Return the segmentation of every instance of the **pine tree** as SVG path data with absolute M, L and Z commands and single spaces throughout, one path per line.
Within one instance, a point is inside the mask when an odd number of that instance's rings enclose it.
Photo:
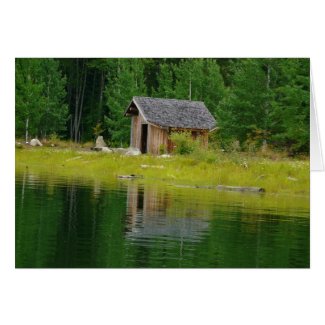
M 272 103 L 274 111 L 272 116 L 273 126 L 272 139 L 277 146 L 288 149 L 291 153 L 302 152 L 309 153 L 309 128 L 310 106 L 310 62 L 306 59 L 278 59 L 278 70 L 279 80 L 275 92 L 276 100 Z
M 161 63 L 159 67 L 159 72 L 157 76 L 158 86 L 158 90 L 154 92 L 154 96 L 160 98 L 174 98 L 175 94 L 174 88 L 173 85 L 173 64 Z
M 223 98 L 225 91 L 223 79 L 220 70 L 220 68 L 216 60 L 210 59 L 183 59 L 178 66 L 175 66 L 175 75 L 176 79 L 175 90 L 175 97 L 181 99 L 186 99 L 203 101 L 213 114 L 215 114 L 219 101 Z
M 53 133 L 63 134 L 66 129 L 66 124 L 68 112 L 67 104 L 65 104 L 65 100 L 66 92 L 65 88 L 66 82 L 66 78 L 62 76 L 61 72 L 59 69 L 59 62 L 52 59 L 41 61 L 42 70 L 44 83 L 43 95 L 45 98 L 45 108 L 40 121 L 40 125 L 39 129 L 42 137 L 46 137 Z
M 38 128 L 45 104 L 45 99 L 43 96 L 43 92 L 44 84 L 35 76 L 39 74 L 40 67 L 39 62 L 32 59 L 16 59 L 16 91 L 15 95 L 16 123 L 16 137 L 24 136 L 27 142 L 31 133 L 35 137 L 38 132 Z
M 203 73 L 202 95 L 200 96 L 212 114 L 216 117 L 217 109 L 219 103 L 225 95 L 225 88 L 223 78 L 221 74 L 220 68 L 218 64 L 215 60 L 211 59 L 204 60 Z
M 176 81 L 175 86 L 175 97 L 179 99 L 196 100 L 203 100 L 203 68 L 204 64 L 203 59 L 182 59 L 178 65 L 175 65 L 175 69 L 174 67 Z
M 123 114 L 133 96 L 137 96 L 146 95 L 146 90 L 144 76 L 144 66 L 141 59 L 117 59 L 116 66 L 116 72 L 115 77 L 112 78 L 111 83 L 107 87 L 105 91 L 109 113 L 109 115 L 105 117 L 105 124 L 108 130 L 112 143 L 118 145 L 123 145 L 128 144 L 130 136 L 130 120 L 124 117 Z
M 65 130 L 65 125 L 67 118 L 67 106 L 64 102 L 66 94 L 65 91 L 66 80 L 61 74 L 59 67 L 59 63 L 53 59 L 16 59 L 16 136 L 21 136 L 25 135 L 26 139 L 30 136 L 35 136 L 46 137 L 50 133 L 55 132 L 59 133 Z
M 272 99 L 272 94 L 268 82 L 268 77 L 263 60 L 258 59 L 243 59 L 235 62 L 233 69 L 234 72 L 232 86 L 227 90 L 226 95 L 219 105 L 218 110 L 218 117 L 220 128 L 220 134 L 222 139 L 235 139 L 243 142 L 249 138 L 261 134 L 265 141 L 268 131 L 266 122 L 269 117 L 269 113 L 267 109 L 269 103 Z

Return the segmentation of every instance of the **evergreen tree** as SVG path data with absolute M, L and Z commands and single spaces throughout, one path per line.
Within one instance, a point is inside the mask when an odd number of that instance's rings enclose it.
M 274 111 L 272 115 L 273 126 L 272 139 L 277 146 L 289 149 L 292 153 L 299 152 L 309 153 L 309 138 L 310 134 L 309 129 L 310 107 L 310 62 L 306 59 L 278 59 L 278 69 L 279 79 L 278 84 L 274 91 L 276 97 L 272 103 Z
M 16 69 L 15 73 L 16 81 L 15 106 L 16 114 L 16 137 L 24 136 L 27 142 L 30 134 L 34 136 L 37 135 L 41 117 L 45 106 L 45 99 L 43 96 L 44 85 L 37 76 L 39 75 L 40 66 L 39 62 L 32 59 L 16 59 Z
M 16 136 L 38 136 L 45 137 L 51 133 L 55 132 L 59 133 L 65 130 L 65 125 L 67 117 L 67 106 L 64 102 L 66 93 L 65 92 L 66 79 L 62 75 L 59 69 L 59 63 L 53 59 L 16 59 Z
M 203 78 L 204 70 L 203 72 L 204 63 L 203 59 L 182 59 L 178 65 L 175 65 L 175 69 L 174 67 L 176 81 L 175 86 L 175 97 L 179 99 L 196 100 L 203 100 L 203 82 L 204 76 Z
M 176 78 L 175 91 L 175 97 L 181 99 L 186 99 L 204 101 L 206 105 L 215 116 L 219 101 L 223 98 L 225 91 L 223 79 L 220 70 L 220 68 L 216 60 L 210 59 L 183 59 L 178 66 L 175 66 L 175 74 Z
M 265 141 L 269 132 L 267 122 L 270 113 L 268 109 L 269 103 L 272 99 L 272 93 L 270 87 L 267 73 L 265 69 L 264 61 L 257 59 L 242 59 L 234 63 L 234 71 L 232 86 L 229 87 L 224 98 L 220 103 L 218 109 L 218 119 L 220 127 L 220 137 L 225 140 L 230 139 L 235 139 L 243 142 L 250 137 L 254 137 L 259 134 L 262 134 L 262 137 Z
M 111 80 L 111 84 L 108 85 L 105 91 L 109 113 L 109 115 L 105 117 L 105 123 L 109 133 L 112 143 L 118 145 L 128 144 L 130 135 L 130 119 L 125 118 L 123 114 L 133 96 L 137 96 L 146 95 L 146 91 L 144 75 L 144 65 L 141 59 L 117 59 L 116 70 L 116 75 Z
M 68 107 L 65 101 L 66 92 L 65 88 L 66 84 L 66 78 L 62 76 L 61 72 L 59 69 L 59 62 L 55 60 L 51 59 L 47 60 L 45 59 L 41 61 L 44 84 L 43 95 L 45 98 L 45 108 L 40 121 L 40 125 L 39 129 L 42 137 L 46 137 L 53 133 L 63 134 L 66 129 L 66 124 L 68 112 Z
M 159 67 L 160 69 L 157 76 L 158 86 L 158 90 L 154 92 L 154 96 L 160 98 L 174 98 L 175 95 L 173 77 L 173 64 L 161 63 Z
M 200 96 L 212 114 L 216 117 L 217 112 L 217 108 L 219 103 L 225 95 L 225 90 L 224 81 L 220 69 L 220 67 L 216 61 L 211 59 L 204 60 L 203 72 L 203 76 L 202 95 Z

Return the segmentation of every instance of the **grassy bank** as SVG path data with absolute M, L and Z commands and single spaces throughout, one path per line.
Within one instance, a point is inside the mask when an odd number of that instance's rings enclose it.
M 174 156 L 167 158 L 145 155 L 131 157 L 77 149 L 63 149 L 38 147 L 36 148 L 24 148 L 16 149 L 16 172 L 22 171 L 28 168 L 29 172 L 44 173 L 67 177 L 78 177 L 88 179 L 110 179 L 122 174 L 140 174 L 148 181 L 188 185 L 213 185 L 254 186 L 265 188 L 267 193 L 278 193 L 300 195 L 309 195 L 309 160 L 280 159 L 276 160 L 260 157 L 254 157 L 239 153 L 230 154 L 222 153 L 212 156 Z

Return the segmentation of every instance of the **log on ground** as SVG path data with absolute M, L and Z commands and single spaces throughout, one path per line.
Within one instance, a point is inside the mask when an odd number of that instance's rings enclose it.
M 177 187 L 188 188 L 192 188 L 211 189 L 216 189 L 220 191 L 230 191 L 249 192 L 261 193 L 265 192 L 265 189 L 264 188 L 256 187 L 251 187 L 231 186 L 220 185 L 214 186 L 207 186 L 201 185 L 203 186 L 197 185 L 192 186 L 190 185 L 173 185 Z
M 132 174 L 130 175 L 118 175 L 117 177 L 121 179 L 132 179 L 139 178 L 143 178 L 143 175 L 136 175 Z
M 265 192 L 265 189 L 260 187 L 250 187 L 232 186 L 219 185 L 215 188 L 218 190 L 223 191 L 232 191 L 249 192 Z

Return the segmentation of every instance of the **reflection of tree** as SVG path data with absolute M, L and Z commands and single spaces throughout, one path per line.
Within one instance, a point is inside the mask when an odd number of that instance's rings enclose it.
M 110 192 L 101 188 L 100 183 L 96 182 L 93 187 L 87 186 L 81 186 L 76 182 L 71 182 L 66 188 L 66 200 L 65 209 L 61 221 L 61 226 L 58 238 L 60 244 L 60 248 L 58 256 L 58 263 L 65 267 L 105 267 L 109 260 L 113 260 L 111 246 L 115 239 L 117 244 L 120 236 L 118 231 L 114 232 L 116 220 L 120 224 L 121 220 L 117 220 L 110 217 L 114 215 L 114 206 Z M 119 202 L 115 201 L 116 205 L 119 206 Z
M 258 212 L 246 209 L 242 205 L 226 203 L 216 196 L 214 200 L 204 200 L 204 193 L 198 190 L 202 197 L 192 195 L 190 200 L 187 192 L 154 184 L 140 184 L 136 182 L 129 182 L 102 188 L 99 182 L 85 186 L 72 180 L 57 184 L 54 180 L 38 178 L 26 173 L 16 179 L 16 267 L 301 267 L 309 265 L 309 219 Z
M 249 217 L 244 209 L 240 208 L 233 211 L 223 211 L 219 218 L 215 218 L 211 220 L 210 235 L 200 242 L 196 248 L 197 253 L 204 251 L 201 266 L 210 267 L 245 267 L 249 268 L 262 267 L 308 267 L 309 263 L 309 220 L 307 219 L 298 217 L 285 220 L 283 216 L 273 215 L 254 214 L 253 211 Z
M 60 248 L 58 252 L 57 259 L 60 266 L 68 267 L 74 265 L 73 261 L 75 257 L 74 252 L 76 248 L 75 246 L 77 241 L 77 220 L 78 216 L 77 211 L 77 191 L 75 183 L 72 182 L 66 186 L 65 191 L 66 198 L 65 200 L 67 204 L 64 205 L 64 211 L 60 221 L 61 221 L 61 228 L 58 237 L 59 246 Z
M 49 196 L 47 192 L 47 183 L 37 176 L 25 172 L 22 176 L 16 175 L 16 204 L 18 205 L 16 211 L 16 267 L 50 267 L 55 265 L 56 239 L 58 228 L 58 215 L 60 215 L 62 206 L 56 203 L 62 201 L 62 191 L 59 187 Z

